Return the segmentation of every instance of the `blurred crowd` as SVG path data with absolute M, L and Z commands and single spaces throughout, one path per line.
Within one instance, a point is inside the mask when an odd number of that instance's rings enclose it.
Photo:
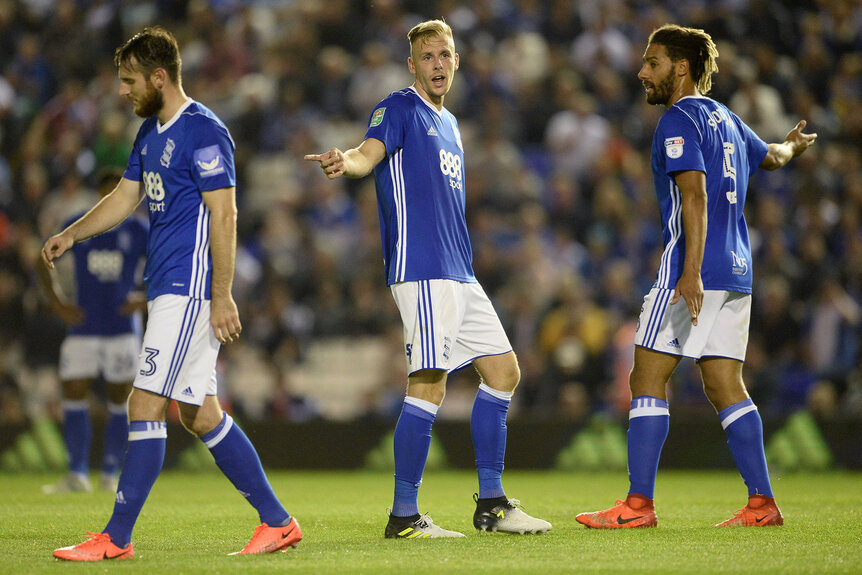
M 762 412 L 781 415 L 806 407 L 823 417 L 862 417 L 862 308 L 862 4 L 853 0 L 553 0 L 326 0 L 0 0 L 0 421 L 16 421 L 57 402 L 56 363 L 64 329 L 38 290 L 34 268 L 41 245 L 66 217 L 95 203 L 95 176 L 102 166 L 125 166 L 139 120 L 119 97 L 113 50 L 138 29 L 158 22 L 175 33 L 182 48 L 184 91 L 214 110 L 227 123 L 237 144 L 239 239 L 235 293 L 244 325 L 243 338 L 223 351 L 225 398 L 245 417 L 315 418 L 315 402 L 296 393 L 290 381 L 311 346 L 328 338 L 377 338 L 392 350 L 377 392 L 364 407 L 367 416 L 391 416 L 392 397 L 404 392 L 400 322 L 384 280 L 373 179 L 328 181 L 303 155 L 359 144 L 374 105 L 391 91 L 409 86 L 407 31 L 420 20 L 443 17 L 453 28 L 461 66 L 445 106 L 459 118 L 465 148 L 467 208 L 477 274 L 503 320 L 522 367 L 516 417 L 580 417 L 598 410 L 626 413 L 634 329 L 642 298 L 654 281 L 662 246 L 649 154 L 654 128 L 664 109 L 647 105 L 637 75 L 649 32 L 666 21 L 706 29 L 718 43 L 720 68 L 710 95 L 727 104 L 766 141 L 781 141 L 800 118 L 820 135 L 815 146 L 784 169 L 752 177 L 746 213 L 753 239 L 755 290 L 745 378 Z M 674 408 L 708 409 L 695 364 L 685 361 L 671 383 Z M 449 393 L 474 388 L 475 380 L 468 374 L 453 377 Z M 256 388 L 254 408 L 243 390 Z M 256 369 L 230 369 L 251 362 Z

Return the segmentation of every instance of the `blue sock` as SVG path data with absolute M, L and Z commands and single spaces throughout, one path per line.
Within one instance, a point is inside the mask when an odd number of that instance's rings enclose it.
M 125 403 L 121 404 L 108 403 L 108 417 L 104 432 L 104 447 L 102 472 L 113 476 L 121 466 L 126 449 L 129 427 Z
M 124 548 L 130 541 L 133 528 L 147 497 L 161 470 L 164 460 L 167 432 L 166 423 L 162 421 L 131 421 L 129 428 L 128 448 L 124 465 L 120 475 L 113 513 L 104 531 L 110 535 L 114 544 Z
M 773 497 L 764 450 L 762 421 L 756 407 L 751 399 L 747 399 L 721 410 L 718 415 L 722 426 L 727 434 L 729 447 L 742 477 L 748 488 L 749 495 L 759 494 L 769 497 Z
M 395 484 L 394 499 L 391 514 L 400 517 L 406 517 L 418 514 L 418 490 L 421 483 L 431 441 L 431 429 L 436 416 L 437 406 L 433 403 L 407 396 L 405 400 L 394 434 Z
M 471 432 L 475 455 L 479 482 L 479 499 L 505 497 L 501 477 L 504 467 L 507 433 L 506 419 L 512 393 L 502 392 L 492 389 L 482 382 L 476 395 L 471 416 Z
M 629 415 L 629 428 L 627 433 L 628 453 L 628 464 L 630 484 L 629 494 L 639 494 L 650 499 L 654 499 L 654 490 L 658 466 L 662 448 L 668 433 L 669 425 L 669 410 L 667 401 L 650 396 L 639 396 L 632 399 Z
M 282 526 L 290 522 L 290 516 L 278 500 L 267 478 L 255 449 L 244 433 L 226 412 L 221 422 L 212 430 L 200 437 L 212 454 L 218 467 L 237 489 L 259 513 L 260 521 L 270 526 Z
M 89 469 L 89 457 L 91 438 L 91 425 L 87 400 L 77 401 L 64 400 L 62 404 L 63 408 L 63 434 L 69 461 L 69 472 L 87 475 Z

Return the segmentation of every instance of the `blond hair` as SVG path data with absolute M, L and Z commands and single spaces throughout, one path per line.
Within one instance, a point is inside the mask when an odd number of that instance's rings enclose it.
M 410 30 L 407 36 L 409 42 L 412 50 L 415 44 L 433 36 L 447 37 L 455 43 L 451 27 L 446 22 L 442 20 L 430 20 L 419 23 Z
M 717 48 L 710 35 L 701 29 L 689 28 L 673 24 L 666 24 L 653 31 L 649 38 L 649 44 L 659 44 L 665 46 L 669 57 L 673 63 L 684 59 L 688 61 L 692 78 L 699 91 L 703 94 L 707 94 L 711 90 L 712 81 L 711 76 L 718 71 L 717 59 L 719 55 Z

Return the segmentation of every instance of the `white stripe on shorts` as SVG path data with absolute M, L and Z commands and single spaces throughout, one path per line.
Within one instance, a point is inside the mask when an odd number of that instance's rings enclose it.
M 189 299 L 186 308 L 178 339 L 173 352 L 169 369 L 169 373 L 163 388 L 163 394 L 167 397 L 171 397 L 175 383 L 182 369 L 183 363 L 191 341 L 197 319 L 201 306 L 201 300 L 197 299 Z
M 651 311 L 644 339 L 644 346 L 651 347 L 654 345 L 667 308 L 668 301 L 675 290 L 665 289 L 660 289 L 657 296 L 656 301 Z
M 437 369 L 436 354 L 436 339 L 431 288 L 429 281 L 424 280 L 419 282 L 420 294 L 419 310 L 420 316 L 420 323 L 422 331 L 422 356 L 424 369 Z

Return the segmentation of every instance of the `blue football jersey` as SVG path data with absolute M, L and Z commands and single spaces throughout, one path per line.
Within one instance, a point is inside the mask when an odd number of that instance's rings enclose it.
M 155 117 L 147 118 L 139 129 L 124 177 L 130 180 L 142 182 L 150 221 L 150 230 L 144 279 L 149 301 L 163 294 L 185 295 L 197 299 L 210 299 L 211 261 L 209 233 L 210 213 L 203 200 L 204 192 L 235 186 L 234 143 L 225 125 L 208 108 L 190 99 L 171 120 L 162 126 Z
M 391 94 L 377 105 L 371 116 L 365 138 L 375 138 L 385 145 L 387 156 L 374 169 L 386 276 L 388 283 L 434 279 L 448 279 L 469 283 L 476 283 L 472 265 L 472 251 L 465 219 L 465 188 L 464 155 L 457 120 L 446 108 L 439 111 L 422 97 L 411 87 Z
M 126 302 L 129 292 L 134 289 L 136 282 L 135 274 L 140 260 L 146 253 L 147 237 L 147 222 L 133 215 L 111 230 L 73 245 L 76 293 L 76 302 L 85 312 L 84 322 L 69 328 L 68 334 L 110 336 L 141 331 L 140 314 L 132 316 L 120 314 L 119 308 Z M 67 222 L 63 227 L 67 227 L 84 214 L 80 214 Z
M 749 176 L 760 166 L 768 151 L 768 145 L 724 105 L 707 97 L 684 97 L 673 105 L 660 120 L 654 136 L 652 148 L 652 167 L 662 220 L 664 249 L 655 287 L 673 289 L 681 275 L 685 256 L 685 240 L 681 204 L 681 193 L 672 175 L 676 172 L 690 170 L 705 172 L 708 201 L 706 243 L 701 273 L 704 289 L 751 293 L 753 275 L 750 244 L 744 210 Z

